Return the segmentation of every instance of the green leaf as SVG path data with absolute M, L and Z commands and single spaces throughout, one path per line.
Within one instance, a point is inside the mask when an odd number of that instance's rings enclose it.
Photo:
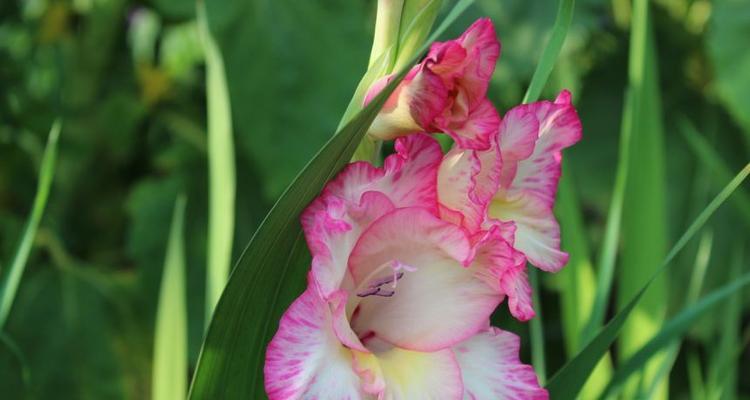
M 635 44 L 630 53 L 630 79 L 629 86 L 633 94 L 633 107 L 630 137 L 630 158 L 625 160 L 628 170 L 623 203 L 620 262 L 615 271 L 617 284 L 616 297 L 618 307 L 625 305 L 647 280 L 653 270 L 659 266 L 668 248 L 668 239 L 665 165 L 664 134 L 655 40 L 651 26 L 647 1 L 635 1 L 633 9 L 632 28 Z M 653 282 L 633 311 L 634 317 L 625 323 L 618 345 L 620 359 L 626 358 L 656 334 L 665 317 L 668 300 L 667 281 L 669 277 L 665 274 Z M 645 387 L 651 385 L 663 360 L 661 356 L 648 363 L 640 377 Z M 623 397 L 632 398 L 637 396 L 638 380 L 634 379 L 625 389 Z M 667 381 L 663 380 L 656 395 L 652 399 L 665 399 L 667 395 Z
M 523 99 L 523 103 L 527 103 L 535 101 L 538 99 L 555 65 L 558 56 L 561 50 L 571 23 L 575 0 L 559 0 L 558 10 L 551 36 L 546 46 L 538 63 L 531 82 Z
M 61 129 L 61 123 L 57 120 L 51 128 L 41 164 L 39 180 L 37 190 L 29 217 L 22 237 L 12 262 L 0 285 L 0 333 L 3 330 L 10 311 L 33 244 L 34 239 L 46 205 L 54 175 L 57 152 L 57 144 Z
M 222 398 L 265 398 L 262 375 L 265 347 L 275 331 L 281 314 L 302 289 L 309 258 L 298 221 L 299 214 L 319 193 L 327 181 L 347 163 L 385 101 L 408 71 L 404 68 L 379 95 L 328 141 L 301 172 L 276 203 L 245 249 L 230 277 L 228 284 L 216 308 L 205 339 L 190 391 L 190 399 Z M 428 43 L 442 33 L 472 1 L 463 0 L 458 2 L 431 37 Z M 417 54 L 421 55 L 426 49 L 426 44 Z
M 230 269 L 234 231 L 236 180 L 234 146 L 232 135 L 232 125 L 231 108 L 224 69 L 224 63 L 218 46 L 214 40 L 209 29 L 203 1 L 199 1 L 197 7 L 197 15 L 199 30 L 205 54 L 206 66 L 206 85 L 208 109 L 208 147 L 209 181 L 209 218 L 207 258 L 206 320 L 208 320 L 226 284 Z
M 718 179 L 727 180 L 731 177 L 731 171 L 727 165 L 716 151 L 711 146 L 708 142 L 687 119 L 683 118 L 679 122 L 680 130 L 689 146 L 698 158 Z M 740 187 L 732 198 L 732 202 L 735 206 L 746 224 L 750 225 L 750 199 L 746 191 Z
M 738 123 L 744 128 L 746 143 L 750 147 L 750 115 L 747 111 L 747 105 L 750 101 L 750 76 L 747 72 L 750 68 L 750 47 L 744 38 L 750 37 L 750 8 L 746 0 L 718 0 L 712 3 L 710 24 L 706 36 L 706 42 L 708 57 L 711 62 L 715 76 L 715 88 L 721 100 Z
M 169 400 L 185 399 L 187 392 L 187 374 L 188 370 L 187 359 L 187 321 L 184 234 L 184 221 L 186 200 L 184 196 L 180 196 L 175 203 L 168 245 L 162 277 L 156 320 L 152 377 L 152 400 Z
M 704 209 L 675 244 L 665 258 L 660 267 L 656 269 L 649 279 L 638 292 L 603 328 L 578 355 L 560 369 L 550 380 L 547 386 L 551 398 L 566 400 L 575 398 L 594 367 L 618 336 L 624 324 L 643 295 L 657 277 L 666 269 L 677 254 L 684 248 L 687 243 L 703 226 L 712 215 L 750 174 L 750 164 L 749 162 Z
M 648 361 L 659 351 L 683 335 L 688 328 L 701 316 L 725 299 L 750 283 L 750 273 L 746 273 L 730 283 L 712 292 L 693 305 L 686 308 L 672 319 L 663 325 L 662 329 L 638 351 L 629 358 L 615 373 L 611 381 L 601 397 L 603 399 L 616 394 L 628 377 L 643 369 Z

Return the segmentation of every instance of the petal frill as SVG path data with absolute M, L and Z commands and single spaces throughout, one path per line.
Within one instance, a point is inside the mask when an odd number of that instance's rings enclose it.
M 350 400 L 363 398 L 360 379 L 354 369 L 351 351 L 341 345 L 332 331 L 330 314 L 327 305 L 313 289 L 309 288 L 290 306 L 281 319 L 279 329 L 267 348 L 264 372 L 266 392 L 271 400 L 315 399 Z
M 485 266 L 471 263 L 474 252 L 467 232 L 459 227 L 441 220 L 424 209 L 405 208 L 395 210 L 375 222 L 362 235 L 351 255 L 349 266 L 354 287 L 349 291 L 357 294 L 357 301 L 348 305 L 347 309 L 351 316 L 351 325 L 360 338 L 379 338 L 401 348 L 419 351 L 436 351 L 465 339 L 484 327 L 489 316 L 502 299 L 498 286 L 488 284 L 478 271 Z M 410 267 L 395 278 L 391 266 L 394 262 Z M 372 288 L 378 286 L 388 291 L 387 295 L 373 295 Z
M 444 132 L 453 138 L 458 146 L 464 149 L 474 149 L 483 150 L 490 147 L 490 137 L 496 135 L 501 119 L 494 106 L 487 98 L 480 100 L 475 107 L 464 110 L 465 107 L 460 107 L 459 111 L 453 110 L 459 114 L 466 114 L 458 116 L 449 113 L 435 118 L 434 126 L 438 130 Z M 462 97 L 458 96 L 455 102 L 460 101 Z
M 501 162 L 499 148 L 496 141 L 492 137 L 490 149 L 484 150 L 465 150 L 456 144 L 446 155 L 440 166 L 438 174 L 438 197 L 441 217 L 464 227 L 472 233 L 479 231 L 483 226 L 487 218 L 487 209 L 492 198 L 498 188 L 501 169 Z
M 539 120 L 539 128 L 538 139 L 531 155 L 519 163 L 517 173 L 510 188 L 511 192 L 520 190 L 531 193 L 551 206 L 553 204 L 561 171 L 562 150 L 576 143 L 581 137 L 581 124 L 575 109 L 570 102 L 570 93 L 564 90 L 554 102 L 544 101 L 528 104 Z
M 388 99 L 368 130 L 369 134 L 381 140 L 389 140 L 412 133 L 425 131 L 435 117 L 444 110 L 448 103 L 448 89 L 440 78 L 428 68 L 421 64 L 414 67 L 407 76 L 398 86 Z M 368 91 L 365 100 L 365 104 L 369 103 L 395 76 L 390 75 L 375 82 Z
M 303 213 L 301 219 L 304 233 L 313 257 L 312 266 L 312 275 L 325 298 L 338 289 L 345 278 L 348 257 L 358 237 L 373 221 L 396 207 L 420 206 L 437 214 L 437 195 L 436 191 L 437 170 L 442 157 L 440 147 L 436 141 L 427 135 L 422 134 L 399 138 L 396 142 L 396 153 L 388 157 L 383 168 L 377 168 L 366 162 L 351 163 L 332 181 L 327 185 L 323 192 Z
M 568 254 L 560 250 L 560 228 L 551 208 L 541 200 L 527 193 L 521 193 L 512 198 L 504 198 L 496 197 L 490 205 L 489 214 L 493 217 L 505 221 L 514 221 L 516 225 L 516 232 L 514 246 L 519 250 L 524 253 L 531 263 L 543 270 L 552 272 L 557 271 L 568 262 Z
M 463 399 L 468 400 L 545 400 L 549 398 L 547 391 L 540 386 L 532 366 L 523 364 L 519 359 L 520 339 L 515 334 L 495 328 L 490 328 L 486 331 L 478 334 L 453 348 L 461 370 L 464 389 Z
M 562 150 L 581 139 L 581 123 L 570 101 L 570 94 L 564 90 L 554 102 L 543 101 L 517 107 L 512 110 L 504 117 L 499 134 L 503 163 L 500 188 L 494 198 L 488 214 L 493 218 L 515 221 L 517 228 L 515 246 L 524 253 L 532 264 L 546 271 L 557 271 L 565 265 L 569 256 L 559 249 L 559 227 L 552 211 L 561 170 Z M 535 119 L 538 127 L 534 134 L 534 122 L 531 117 Z

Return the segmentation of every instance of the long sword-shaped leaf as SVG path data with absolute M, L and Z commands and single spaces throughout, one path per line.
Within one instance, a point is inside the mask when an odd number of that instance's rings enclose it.
M 31 250 L 34 239 L 46 205 L 54 175 L 58 139 L 61 131 L 61 124 L 58 120 L 53 125 L 50 131 L 41 164 L 38 186 L 29 218 L 28 218 L 24 232 L 11 264 L 0 285 L 0 332 L 3 331 Z
M 152 400 L 179 400 L 184 399 L 187 393 L 187 374 L 188 370 L 187 359 L 187 320 L 184 241 L 184 218 L 186 201 L 184 196 L 180 196 L 177 200 L 174 208 L 169 239 L 162 277 L 156 320 L 152 377 Z
M 654 280 L 666 269 L 677 254 L 684 248 L 687 243 L 703 226 L 706 222 L 747 177 L 750 172 L 750 162 L 726 186 L 706 207 L 674 245 L 660 266 L 645 284 L 636 294 L 603 328 L 578 355 L 560 369 L 550 380 L 547 387 L 551 398 L 565 400 L 575 398 L 594 367 L 618 336 L 633 309 Z
M 189 395 L 193 399 L 234 398 L 264 398 L 262 374 L 265 347 L 276 328 L 279 318 L 294 297 L 301 291 L 307 266 L 303 261 L 309 259 L 298 221 L 299 213 L 320 191 L 326 182 L 347 163 L 385 101 L 406 73 L 405 68 L 379 95 L 328 141 L 305 167 L 281 196 L 254 235 L 234 269 L 216 308 L 203 345 Z M 427 42 L 433 41 L 471 4 L 472 0 L 463 0 L 458 2 Z M 428 48 L 426 43 L 417 54 L 421 55 Z
M 206 322 L 210 319 L 211 314 L 225 286 L 229 276 L 234 230 L 236 180 L 235 182 L 235 163 L 231 110 L 223 60 L 218 46 L 209 29 L 203 1 L 197 1 L 197 15 L 199 30 L 204 51 L 206 67 L 206 82 L 208 134 L 209 200 L 206 295 Z
M 615 271 L 617 288 L 616 293 L 617 306 L 621 307 L 629 301 L 663 259 L 669 246 L 667 219 L 664 137 L 661 101 L 658 77 L 658 59 L 654 35 L 650 22 L 648 0 L 633 1 L 632 29 L 634 42 L 641 43 L 630 48 L 630 86 L 634 99 L 631 129 L 630 158 L 627 162 L 628 173 L 623 205 L 621 243 L 619 264 Z M 656 334 L 664 320 L 668 301 L 667 277 L 666 273 L 653 282 L 633 312 L 633 317 L 625 323 L 618 345 L 619 354 L 622 359 L 631 355 Z M 638 376 L 646 387 L 654 381 L 664 355 L 660 354 L 647 364 Z M 638 379 L 632 379 L 623 392 L 625 398 L 636 398 L 638 393 Z M 667 399 L 667 380 L 662 380 L 656 393 L 652 400 Z
M 662 329 L 645 345 L 625 362 L 615 373 L 611 382 L 602 394 L 601 399 L 605 399 L 610 395 L 616 395 L 624 382 L 632 375 L 641 370 L 653 355 L 677 339 L 701 316 L 714 307 L 720 302 L 744 287 L 750 284 L 750 273 L 746 273 L 734 281 L 711 293 L 693 305 L 685 309 L 668 322 L 664 324 Z

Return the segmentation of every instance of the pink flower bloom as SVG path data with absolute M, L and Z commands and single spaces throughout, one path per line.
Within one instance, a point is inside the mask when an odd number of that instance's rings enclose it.
M 546 271 L 556 272 L 565 265 L 569 256 L 560 250 L 560 230 L 553 213 L 554 200 L 561 171 L 561 151 L 581 139 L 581 125 L 575 110 L 570 102 L 570 94 L 564 90 L 554 102 L 544 101 L 514 107 L 504 116 L 495 139 L 490 140 L 490 148 L 483 150 L 465 150 L 458 142 L 446 156 L 439 169 L 438 184 L 439 209 L 443 218 L 454 222 L 473 232 L 495 226 L 504 231 L 503 236 L 534 265 Z M 528 320 L 534 316 L 531 301 L 531 292 L 524 267 L 508 269 L 501 279 L 502 290 L 507 296 L 512 314 L 520 320 Z
M 385 140 L 416 132 L 443 132 L 449 134 L 463 149 L 487 149 L 490 145 L 490 137 L 496 134 L 500 118 L 491 103 L 486 98 L 486 91 L 500 52 L 500 44 L 496 38 L 494 27 L 489 19 L 479 19 L 457 39 L 433 44 L 426 58 L 412 69 L 389 98 L 371 126 L 369 133 L 377 138 Z M 389 75 L 374 83 L 364 101 L 369 102 L 394 76 Z
M 489 326 L 489 316 L 506 295 L 517 297 L 519 274 L 525 274 L 525 258 L 510 245 L 515 226 L 497 221 L 478 221 L 480 217 L 463 217 L 461 206 L 452 211 L 439 202 L 438 170 L 448 162 L 471 166 L 472 162 L 444 160 L 437 142 L 423 133 L 396 139 L 396 154 L 388 157 L 382 170 L 362 161 L 348 165 L 303 213 L 302 224 L 313 258 L 307 289 L 287 310 L 266 352 L 265 385 L 270 399 L 499 399 L 506 398 L 547 399 L 547 392 L 539 386 L 533 369 L 518 360 L 519 340 L 515 335 Z M 461 196 L 472 196 L 485 203 L 494 195 L 485 191 L 484 181 L 499 181 L 501 170 L 495 167 L 490 175 L 481 171 L 468 178 L 476 187 L 454 195 L 452 204 L 469 205 Z

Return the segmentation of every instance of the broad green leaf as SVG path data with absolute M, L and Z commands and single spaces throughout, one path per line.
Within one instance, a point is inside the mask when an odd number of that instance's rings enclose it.
M 12 262 L 0 283 L 0 332 L 3 331 L 27 262 L 38 227 L 44 212 L 53 179 L 57 154 L 57 144 L 61 129 L 61 124 L 58 120 L 51 128 L 41 164 L 37 191 L 26 226 Z
M 695 304 L 686 308 L 672 319 L 664 324 L 661 330 L 639 350 L 628 359 L 615 373 L 612 380 L 600 398 L 604 399 L 611 395 L 616 395 L 618 390 L 628 377 L 643 369 L 648 362 L 655 354 L 680 337 L 699 317 L 742 288 L 750 284 L 750 273 L 745 273 L 737 279 L 707 295 Z
M 550 380 L 546 386 L 552 399 L 559 399 L 566 400 L 575 398 L 594 367 L 619 335 L 623 325 L 628 319 L 633 309 L 654 280 L 669 266 L 676 255 L 684 248 L 687 243 L 705 224 L 713 214 L 731 195 L 750 173 L 750 163 L 744 167 L 704 209 L 675 244 L 665 258 L 660 267 L 655 270 L 649 279 L 638 292 L 603 328 L 580 353 L 560 369 Z
M 224 64 L 220 50 L 209 29 L 203 1 L 199 1 L 197 7 L 197 15 L 199 30 L 204 49 L 206 65 L 206 86 L 208 109 L 208 152 L 209 186 L 209 218 L 207 256 L 206 320 L 208 320 L 227 282 L 230 269 L 234 231 L 236 182 L 234 146 L 232 135 L 232 125 L 231 108 L 224 69 Z
M 179 196 L 175 204 L 163 272 L 156 319 L 152 376 L 152 400 L 172 400 L 185 399 L 187 392 L 187 375 L 188 371 L 187 352 L 187 321 L 184 234 L 184 221 L 186 200 L 184 196 Z
M 650 275 L 660 264 L 666 254 L 668 243 L 665 166 L 664 135 L 660 90 L 658 79 L 657 53 L 653 31 L 651 27 L 649 4 L 647 0 L 634 1 L 632 20 L 632 38 L 630 54 L 630 77 L 629 86 L 633 95 L 633 105 L 630 138 L 630 159 L 618 161 L 625 162 L 628 169 L 623 202 L 620 261 L 615 271 L 617 288 L 616 293 L 617 306 L 622 308 L 645 283 Z M 624 326 L 618 345 L 620 360 L 634 353 L 657 332 L 665 317 L 668 300 L 667 284 L 668 276 L 664 274 L 652 283 Z M 663 354 L 649 362 L 639 376 L 645 387 L 650 386 L 663 360 Z M 637 397 L 639 379 L 632 379 L 623 394 L 627 398 Z M 667 381 L 663 380 L 653 400 L 667 398 Z
M 265 347 L 275 331 L 281 314 L 302 289 L 309 258 L 298 221 L 299 214 L 318 194 L 326 182 L 347 163 L 385 101 L 406 74 L 405 68 L 379 95 L 328 141 L 301 172 L 273 207 L 243 252 L 217 305 L 206 336 L 190 390 L 190 399 L 224 398 L 265 398 L 262 375 Z M 428 41 L 432 41 L 447 28 L 472 1 L 463 0 L 458 2 Z M 421 54 L 427 47 L 426 43 L 417 54 Z

